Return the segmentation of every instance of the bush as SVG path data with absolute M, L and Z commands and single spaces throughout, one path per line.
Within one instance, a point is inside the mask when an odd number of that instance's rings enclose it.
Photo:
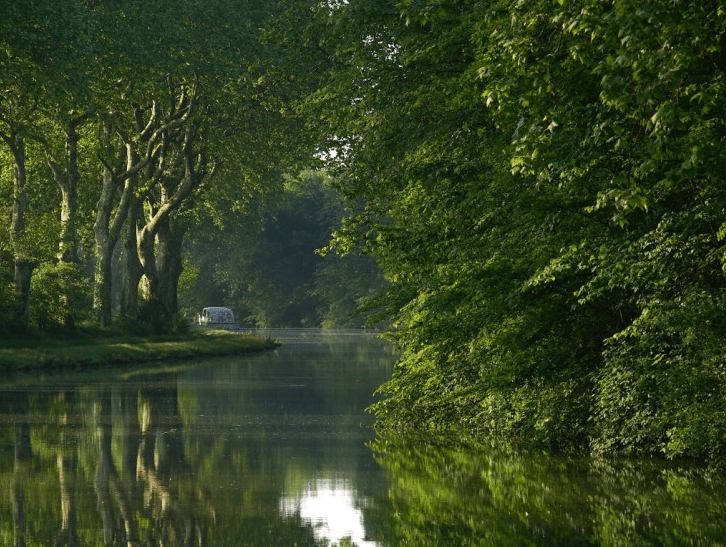
M 170 329 L 173 334 L 184 334 L 188 333 L 190 328 L 190 324 L 186 317 L 182 314 L 176 313 L 171 316 L 170 323 Z
M 152 335 L 152 330 L 149 324 L 146 323 L 134 318 L 126 316 L 120 316 L 116 323 L 116 328 L 125 335 L 145 337 Z
M 597 378 L 597 404 L 595 417 L 596 435 L 592 446 L 597 452 L 660 453 L 672 458 L 684 456 L 726 462 L 726 388 L 723 381 L 726 371 L 723 341 L 726 337 L 726 323 L 722 311 L 726 305 L 726 296 L 720 291 L 692 291 L 672 301 L 655 302 L 627 330 L 610 340 L 604 353 L 605 363 Z
M 92 300 L 90 283 L 76 264 L 60 263 L 56 264 L 43 264 L 35 270 L 31 284 L 31 302 L 30 319 L 40 330 L 74 330 L 76 323 L 90 318 L 92 313 Z
M 171 319 L 163 303 L 158 298 L 152 298 L 142 303 L 139 308 L 138 319 L 143 323 L 148 324 L 154 334 L 165 334 L 170 332 L 171 328 Z

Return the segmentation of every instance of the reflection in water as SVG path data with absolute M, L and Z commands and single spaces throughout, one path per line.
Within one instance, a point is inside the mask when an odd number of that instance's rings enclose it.
M 476 451 L 441 447 L 400 438 L 374 440 L 370 416 L 364 413 L 374 390 L 390 373 L 393 358 L 388 347 L 370 336 L 329 337 L 306 333 L 296 338 L 283 338 L 279 350 L 250 358 L 204 363 L 180 373 L 101 382 L 72 382 L 0 390 L 0 545 L 81 545 L 298 546 L 617 545 L 726 545 L 726 481 L 718 474 L 648 462 L 612 462 L 490 449 Z
M 0 391 L 0 493 L 0 545 L 332 545 L 316 520 L 312 520 L 304 503 L 297 512 L 284 511 L 281 499 L 304 491 L 313 477 L 338 476 L 346 486 L 345 499 L 351 512 L 346 515 L 354 519 L 349 539 L 366 537 L 359 509 L 373 494 L 383 475 L 365 444 L 372 438 L 371 418 L 362 411 L 372 402 L 372 392 L 389 375 L 393 359 L 388 346 L 372 336 L 306 336 L 295 343 L 292 339 L 277 351 L 236 360 L 221 360 L 189 367 L 185 373 L 135 377 L 130 380 L 47 384 Z
M 726 510 L 726 482 L 723 477 L 692 469 L 677 469 L 655 461 L 608 461 L 557 456 L 541 452 L 525 453 L 497 448 L 473 451 L 404 442 L 400 439 L 379 439 L 373 444 L 377 459 L 389 472 L 389 498 L 394 509 L 391 515 L 396 532 L 396 543 L 421 546 L 456 545 L 600 545 L 604 546 L 659 545 L 726 545 L 726 528 L 722 516 Z
M 359 547 L 368 547 L 377 546 L 382 544 L 367 539 L 364 524 L 363 513 L 359 507 L 359 501 L 356 491 L 348 481 L 342 480 L 319 479 L 310 484 L 308 489 L 302 492 L 296 497 L 284 497 L 280 503 L 280 509 L 285 515 L 297 514 L 304 522 L 308 523 L 314 528 L 316 538 L 322 542 L 327 540 L 338 543 L 347 539 Z

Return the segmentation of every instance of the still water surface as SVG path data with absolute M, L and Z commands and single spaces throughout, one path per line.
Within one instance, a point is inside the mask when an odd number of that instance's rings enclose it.
M 726 545 L 726 483 L 721 475 L 645 462 L 615 462 L 496 450 L 466 451 L 410 442 L 400 438 L 375 440 L 366 408 L 373 400 L 373 390 L 390 374 L 394 359 L 389 347 L 372 335 L 272 332 L 283 344 L 279 349 L 256 356 L 196 363 L 151 374 L 119 373 L 114 379 L 60 378 L 0 389 L 0 545 L 308 545 L 312 546 L 583 545 Z

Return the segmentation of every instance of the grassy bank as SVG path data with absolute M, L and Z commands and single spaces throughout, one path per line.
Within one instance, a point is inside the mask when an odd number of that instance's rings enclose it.
M 155 361 L 161 361 L 242 354 L 270 349 L 276 346 L 274 341 L 248 335 L 231 333 L 219 330 L 193 330 L 182 335 L 146 336 L 137 336 L 120 333 L 80 331 L 65 337 L 53 337 L 36 333 L 9 339 L 0 339 L 0 371 L 7 373 L 40 370 L 72 369 L 77 370 L 117 366 Z

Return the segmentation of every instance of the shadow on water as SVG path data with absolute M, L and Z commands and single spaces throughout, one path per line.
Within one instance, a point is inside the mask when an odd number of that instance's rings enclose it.
M 3 389 L 0 395 L 0 545 L 348 545 L 369 546 L 414 545 L 710 545 L 726 543 L 726 527 L 720 518 L 726 509 L 726 486 L 721 476 L 649 462 L 611 462 L 500 450 L 459 450 L 397 438 L 374 438 L 371 416 L 364 412 L 376 387 L 389 376 L 394 358 L 389 347 L 370 334 L 339 332 L 265 332 L 283 343 L 275 351 L 239 359 L 216 360 L 178 371 L 117 379 L 68 381 Z

